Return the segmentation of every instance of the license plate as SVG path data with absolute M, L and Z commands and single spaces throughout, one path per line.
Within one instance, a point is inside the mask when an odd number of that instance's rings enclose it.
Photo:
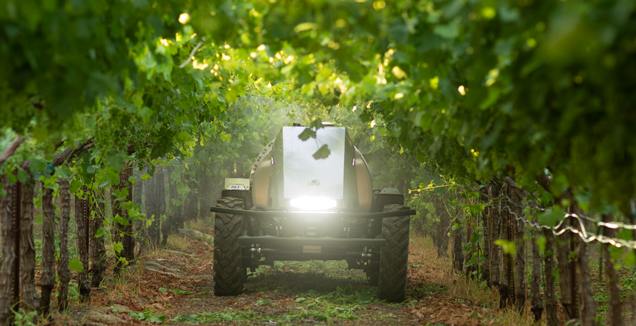
M 316 246 L 304 245 L 303 248 L 303 253 L 321 253 L 321 246 Z

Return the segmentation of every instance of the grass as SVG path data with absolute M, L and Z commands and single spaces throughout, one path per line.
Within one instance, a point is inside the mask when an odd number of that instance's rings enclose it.
M 426 279 L 428 284 L 428 289 L 444 289 L 452 296 L 484 307 L 491 308 L 497 307 L 499 298 L 498 292 L 491 290 L 481 283 L 466 279 L 463 275 L 457 275 L 452 273 L 452 263 L 450 258 L 442 257 L 438 257 L 436 248 L 434 246 L 431 238 L 418 236 L 414 236 L 411 241 L 410 250 L 411 260 L 415 260 L 419 262 L 427 262 L 416 270 L 424 269 L 426 274 Z
M 121 270 L 120 277 L 115 277 L 111 274 L 107 274 L 102 284 L 102 288 L 108 289 L 105 291 L 105 301 L 110 302 L 114 302 L 124 297 L 140 297 L 141 293 L 147 290 L 142 284 L 145 277 L 146 262 L 150 260 L 166 260 L 170 258 L 171 253 L 160 248 L 152 249 L 147 249 L 138 261 Z M 184 252 L 190 248 L 190 244 L 187 239 L 179 236 L 170 236 L 168 240 L 168 247 L 177 249 Z M 94 300 L 83 305 L 98 306 L 103 303 L 103 300 Z M 187 292 L 179 289 L 174 289 L 175 294 L 182 294 Z M 114 261 L 110 265 L 114 265 Z
M 382 324 L 399 323 L 414 317 L 404 313 L 402 309 L 418 309 L 429 304 L 429 300 L 443 299 L 435 303 L 441 307 L 456 305 L 469 305 L 472 310 L 467 313 L 483 323 L 527 325 L 531 320 L 527 314 L 521 316 L 512 310 L 498 312 L 494 309 L 498 303 L 498 294 L 478 283 L 452 273 L 450 259 L 438 257 L 430 239 L 414 236 L 410 245 L 411 251 L 409 277 L 424 281 L 424 283 L 409 287 L 409 296 L 404 304 L 387 304 L 375 298 L 376 288 L 367 285 L 363 272 L 348 270 L 346 261 L 275 262 L 274 267 L 261 266 L 247 284 L 259 288 L 256 293 L 242 295 L 249 298 L 253 310 L 247 311 L 222 309 L 218 311 L 194 311 L 187 313 L 170 307 L 179 306 L 179 302 L 171 301 L 160 302 L 159 298 L 163 295 L 186 296 L 179 300 L 190 303 L 215 299 L 195 288 L 177 288 L 177 283 L 152 283 L 151 288 L 145 282 L 149 274 L 145 274 L 145 261 L 150 260 L 157 261 L 174 259 L 175 253 L 159 249 L 145 252 L 138 263 L 123 270 L 120 278 L 109 277 L 105 282 L 105 300 L 96 300 L 88 305 L 109 307 L 110 303 L 145 298 L 144 303 L 128 315 L 135 320 L 151 323 L 158 323 L 170 321 L 196 323 L 266 323 L 275 322 L 279 324 L 317 323 L 329 323 L 340 322 L 358 324 L 370 319 Z M 167 248 L 184 252 L 191 252 L 193 240 L 178 236 L 170 236 Z M 482 307 L 491 310 L 490 314 L 477 313 Z M 156 291 L 150 296 L 143 296 L 147 291 Z M 192 258 L 190 264 L 196 264 L 197 258 Z M 158 303 L 166 308 L 157 310 Z
M 214 229 L 214 219 L 210 218 L 202 218 L 200 219 L 195 219 L 189 220 L 184 223 L 184 227 L 187 229 L 191 229 L 198 230 L 202 232 L 213 231 Z
M 110 289 L 107 296 L 109 301 L 115 301 L 124 294 L 132 294 L 137 295 L 141 290 L 140 282 L 143 276 L 145 267 L 143 263 L 139 263 L 128 267 L 121 271 L 121 276 L 117 278 L 112 278 L 105 281 Z
M 427 281 L 425 285 L 411 291 L 410 296 L 418 298 L 422 297 L 426 299 L 437 299 L 441 297 L 448 297 L 453 303 L 472 305 L 474 310 L 468 319 L 476 318 L 480 324 L 511 325 L 530 325 L 534 323 L 534 318 L 530 311 L 530 300 L 526 300 L 526 306 L 523 314 L 517 313 L 516 309 L 511 308 L 498 311 L 499 303 L 499 292 L 494 288 L 488 288 L 484 282 L 468 279 L 462 274 L 456 274 L 452 272 L 452 266 L 450 248 L 447 257 L 438 257 L 437 250 L 434 246 L 431 238 L 414 235 L 411 240 L 410 247 L 410 261 L 422 262 L 420 267 L 411 269 L 410 277 L 422 275 L 418 277 Z M 441 299 L 433 304 L 448 305 L 448 301 Z
M 240 322 L 253 321 L 256 317 L 255 313 L 250 312 L 232 311 L 222 312 L 205 312 L 196 314 L 188 315 L 183 315 L 175 317 L 169 320 L 171 322 L 185 322 L 198 324 L 201 323 L 218 323 L 226 321 L 229 322 Z
M 441 309 L 443 315 L 464 306 L 464 321 L 474 321 L 480 324 L 511 325 L 533 324 L 533 316 L 530 311 L 530 297 L 526 302 L 523 315 L 514 309 L 498 310 L 499 300 L 498 291 L 487 287 L 483 282 L 468 280 L 462 275 L 453 274 L 450 258 L 439 257 L 431 239 L 414 235 L 410 243 L 409 275 L 410 283 L 406 302 L 399 304 L 386 304 L 375 298 L 376 288 L 367 285 L 365 273 L 348 270 L 346 261 L 275 262 L 274 267 L 261 266 L 247 284 L 253 288 L 249 295 L 254 311 L 225 310 L 210 312 L 196 311 L 188 316 L 178 310 L 154 310 L 153 306 L 160 304 L 165 307 L 178 306 L 177 301 L 163 302 L 142 295 L 149 290 L 145 282 L 145 261 L 169 260 L 161 265 L 170 266 L 178 254 L 173 251 L 188 252 L 198 248 L 192 244 L 197 241 L 176 235 L 169 237 L 167 248 L 174 252 L 159 249 L 146 251 L 139 262 L 123 270 L 121 277 L 117 278 L 107 275 L 103 290 L 104 300 L 80 304 L 73 283 L 70 295 L 74 306 L 103 306 L 105 301 L 112 302 L 126 298 L 144 297 L 147 301 L 130 316 L 139 321 L 152 322 L 165 322 L 169 320 L 194 323 L 268 323 L 291 324 L 319 322 L 330 323 L 337 319 L 355 324 L 361 323 L 370 318 L 382 324 L 389 324 L 397 320 L 404 320 L 405 316 L 402 311 L 414 311 L 425 307 Z M 608 291 L 605 286 L 607 279 L 601 284 L 598 275 L 598 249 L 590 248 L 590 274 L 594 282 L 593 291 L 601 316 L 606 316 Z M 153 296 L 158 298 L 162 295 L 187 296 L 177 299 L 191 303 L 217 299 L 202 296 L 201 289 L 183 287 L 179 289 L 174 279 L 172 285 L 158 285 Z M 631 301 L 636 285 L 636 276 L 632 270 L 621 268 L 619 272 L 623 301 Z M 213 218 L 187 221 L 185 227 L 206 232 L 213 230 Z M 70 256 L 75 257 L 75 227 L 72 219 L 69 234 Z M 181 273 L 198 265 L 203 259 L 193 257 L 187 266 L 173 266 Z M 281 303 L 280 297 L 292 298 L 290 303 Z M 381 307 L 381 311 L 371 311 L 368 307 Z M 529 260 L 526 267 L 531 270 L 531 264 Z M 272 313 L 271 309 L 285 312 Z M 266 296 L 273 296 L 280 299 L 271 299 Z M 36 235 L 36 246 L 40 247 Z M 265 294 L 257 298 L 255 294 Z M 545 319 L 538 324 L 545 324 Z
M 167 246 L 168 248 L 180 251 L 184 251 L 188 249 L 190 245 L 188 241 L 185 237 L 177 236 L 170 236 L 168 237 Z M 160 254 L 161 252 L 160 250 L 159 252 L 155 252 L 154 254 Z
M 450 258 L 437 258 L 432 242 L 426 238 L 414 237 L 411 248 L 411 254 L 416 255 L 416 261 L 425 261 L 434 267 L 434 271 L 427 274 L 436 285 L 447 289 L 448 293 L 457 298 L 468 301 L 493 310 L 493 315 L 480 321 L 487 324 L 492 321 L 496 324 L 507 325 L 507 324 L 516 325 L 534 324 L 534 317 L 531 311 L 531 297 L 529 291 L 523 313 L 519 314 L 514 308 L 498 310 L 499 295 L 497 290 L 488 288 L 483 284 L 465 279 L 464 275 L 452 275 Z M 597 304 L 597 311 L 601 321 L 606 320 L 609 310 L 609 291 L 607 285 L 608 280 L 606 275 L 599 276 L 600 255 L 599 250 L 599 245 L 591 245 L 588 249 L 590 256 L 590 277 L 592 281 L 592 295 Z M 630 309 L 636 288 L 636 271 L 621 264 L 617 271 L 620 281 L 621 298 L 623 303 L 623 315 L 627 317 L 634 316 Z M 526 249 L 530 258 L 526 263 L 526 271 L 529 275 L 532 269 L 531 244 L 527 244 Z M 556 284 L 557 304 L 559 301 L 559 283 Z M 545 312 L 542 320 L 536 325 L 545 325 Z M 608 266 L 606 260 L 603 264 L 603 274 Z M 564 318 L 561 309 L 559 303 L 559 317 Z M 626 324 L 633 319 L 625 319 Z M 424 292 L 428 290 L 419 289 Z M 414 291 L 413 295 L 418 295 Z

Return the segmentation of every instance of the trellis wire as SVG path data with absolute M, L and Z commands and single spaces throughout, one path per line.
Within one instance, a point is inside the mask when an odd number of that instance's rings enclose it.
M 609 237 L 598 234 L 592 234 L 587 231 L 582 219 L 584 219 L 596 224 L 599 227 L 603 227 L 611 229 L 619 229 L 636 230 L 636 225 L 621 223 L 623 222 L 608 222 L 598 221 L 588 216 L 569 213 L 564 214 L 564 219 L 559 222 L 556 226 L 552 227 L 534 222 L 528 220 L 514 212 L 508 205 L 502 207 L 501 202 L 507 202 L 522 209 L 529 208 L 545 212 L 545 209 L 528 205 L 523 205 L 516 202 L 506 195 L 500 195 L 496 197 L 490 196 L 479 191 L 480 195 L 488 198 L 492 202 L 498 203 L 498 205 L 489 205 L 496 207 L 501 212 L 507 209 L 509 213 L 513 215 L 517 221 L 520 221 L 534 228 L 549 230 L 556 236 L 561 235 L 567 231 L 577 234 L 585 243 L 590 243 L 596 241 L 605 244 L 609 244 L 618 248 L 625 247 L 632 249 L 636 249 L 636 241 L 631 240 L 627 240 Z M 574 218 L 579 224 L 580 230 L 565 224 L 565 221 L 569 218 Z M 636 213 L 636 203 L 632 202 L 632 210 Z
M 614 229 L 623 228 L 631 230 L 635 230 L 636 226 L 617 222 L 605 222 L 595 221 L 588 217 L 577 215 L 579 214 L 568 213 L 564 214 L 564 219 L 559 222 L 556 226 L 552 227 L 534 222 L 528 220 L 514 212 L 509 206 L 496 205 L 500 212 L 507 210 L 510 214 L 514 216 L 517 221 L 520 221 L 534 228 L 549 230 L 556 236 L 561 235 L 567 231 L 577 234 L 585 243 L 590 243 L 596 241 L 605 244 L 609 244 L 618 248 L 623 247 L 634 249 L 636 249 L 636 241 L 613 238 L 597 234 L 591 234 L 586 229 L 585 223 L 583 223 L 582 218 L 592 221 L 599 226 Z M 579 223 L 580 229 L 565 224 L 568 218 L 573 218 Z M 544 211 L 538 208 L 534 208 L 540 210 Z

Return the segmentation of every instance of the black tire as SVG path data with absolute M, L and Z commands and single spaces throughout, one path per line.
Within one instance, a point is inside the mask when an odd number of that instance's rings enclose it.
M 383 218 L 382 227 L 382 237 L 386 240 L 386 244 L 381 248 L 379 279 L 377 297 L 390 302 L 401 302 L 406 299 L 407 287 L 408 254 L 409 240 L 409 230 L 410 216 L 393 217 Z M 384 205 L 384 211 L 393 211 L 406 210 L 410 208 L 397 204 Z
M 243 234 L 244 230 L 243 216 L 238 216 L 230 214 L 215 213 L 214 240 L 214 261 L 213 265 L 214 293 L 217 296 L 223 296 L 238 295 L 242 293 L 244 281 L 246 277 L 246 270 L 242 265 L 242 250 L 237 238 Z M 217 199 L 217 207 L 237 209 L 243 209 L 243 199 L 232 197 L 225 197 Z

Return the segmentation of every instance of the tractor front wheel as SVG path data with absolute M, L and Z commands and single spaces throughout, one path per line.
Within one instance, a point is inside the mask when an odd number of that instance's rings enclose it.
M 243 216 L 239 216 L 231 214 L 215 213 L 214 238 L 214 261 L 213 265 L 214 293 L 217 296 L 222 296 L 237 295 L 241 294 L 246 276 L 246 270 L 242 265 L 242 250 L 238 240 L 239 236 L 243 235 L 244 229 Z M 217 200 L 217 207 L 236 209 L 243 209 L 243 199 L 232 197 L 224 197 Z
M 386 241 L 385 246 L 381 248 L 378 289 L 378 298 L 392 302 L 401 302 L 406 299 L 407 287 L 408 254 L 409 240 L 409 232 L 410 216 L 397 216 L 393 217 L 383 218 L 382 227 L 382 236 Z M 407 210 L 410 208 L 397 204 L 384 205 L 384 212 Z

